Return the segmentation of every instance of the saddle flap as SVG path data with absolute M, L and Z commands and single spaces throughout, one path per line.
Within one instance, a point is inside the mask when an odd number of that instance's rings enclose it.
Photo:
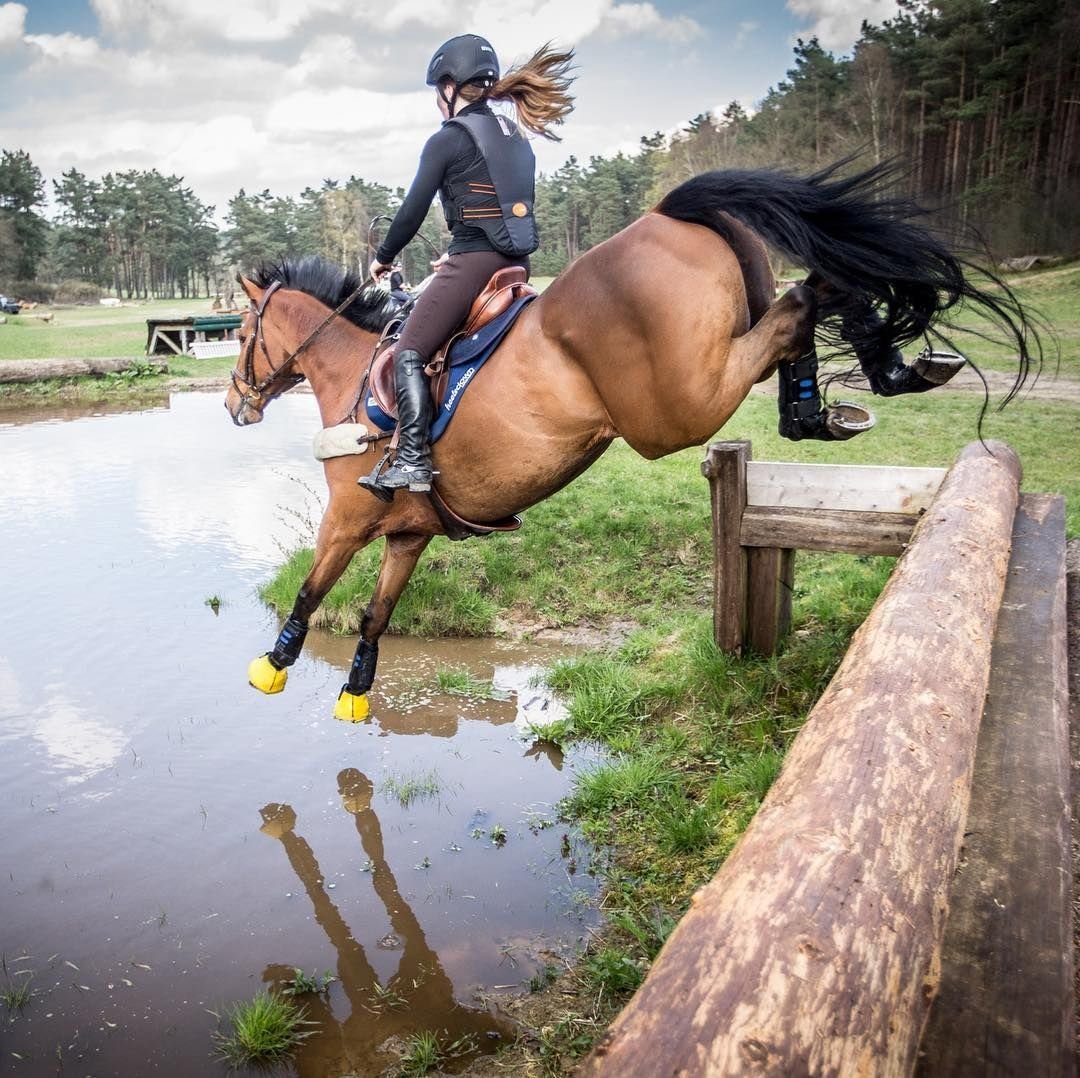
M 394 342 L 375 357 L 372 363 L 369 379 L 368 392 L 380 409 L 388 416 L 396 417 L 396 395 L 394 375 L 394 357 L 398 344 Z

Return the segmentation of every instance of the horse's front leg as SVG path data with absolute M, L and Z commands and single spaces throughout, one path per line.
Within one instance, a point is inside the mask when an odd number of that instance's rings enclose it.
M 303 646 L 311 616 L 347 567 L 352 557 L 368 540 L 367 534 L 357 532 L 356 527 L 346 527 L 331 504 L 319 529 L 313 565 L 298 593 L 291 614 L 284 624 L 272 650 L 251 662 L 248 671 L 249 684 L 266 694 L 280 693 L 286 685 L 288 667 L 294 664 Z
M 334 711 L 335 718 L 357 722 L 366 719 L 369 712 L 367 693 L 373 683 L 378 659 L 378 640 L 386 628 L 395 607 L 414 570 L 419 558 L 430 541 L 431 536 L 411 533 L 387 535 L 376 587 L 362 619 L 360 637 L 348 680 L 341 690 Z

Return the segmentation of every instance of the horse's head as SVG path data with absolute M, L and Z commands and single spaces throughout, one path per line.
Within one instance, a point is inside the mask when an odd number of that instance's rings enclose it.
M 257 423 L 263 418 L 263 410 L 267 403 L 301 381 L 304 376 L 296 371 L 293 362 L 295 355 L 273 340 L 268 345 L 265 322 L 265 313 L 272 296 L 282 284 L 275 280 L 263 289 L 242 275 L 238 281 L 251 302 L 237 335 L 241 348 L 224 404 L 236 425 L 241 426 Z
M 369 333 L 378 334 L 401 312 L 396 301 L 372 283 L 364 283 L 359 276 L 319 257 L 312 256 L 265 263 L 253 271 L 252 276 L 238 278 L 251 304 L 239 330 L 241 349 L 225 404 L 235 423 L 241 426 L 259 422 L 266 404 L 304 379 L 304 365 L 316 354 L 316 339 L 337 316 Z M 302 314 L 295 301 L 299 292 L 321 303 L 322 309 L 307 302 L 307 314 Z M 283 295 L 273 303 L 273 317 L 266 316 L 277 289 L 288 289 L 293 302 Z

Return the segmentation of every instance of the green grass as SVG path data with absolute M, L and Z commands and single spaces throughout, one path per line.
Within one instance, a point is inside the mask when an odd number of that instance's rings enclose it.
M 28 979 L 20 984 L 10 984 L 7 988 L 0 992 L 0 1001 L 10 1013 L 17 1013 L 27 1006 L 33 994 L 32 982 Z
M 712 561 L 707 486 L 699 471 L 704 450 L 694 448 L 655 462 L 645 462 L 619 442 L 570 487 L 528 511 L 522 531 L 477 542 L 452 544 L 437 537 L 419 564 L 395 612 L 391 631 L 428 635 L 488 635 L 508 613 L 557 627 L 628 617 L 649 625 L 664 611 L 706 601 Z M 962 447 L 976 438 L 980 402 L 970 395 L 941 390 L 933 394 L 874 401 L 878 428 L 847 443 L 783 442 L 775 432 L 776 402 L 769 396 L 754 394 L 717 437 L 751 439 L 755 459 L 858 464 L 948 466 Z M 985 417 L 983 436 L 1007 441 L 1019 453 L 1025 471 L 1023 490 L 1065 494 L 1069 535 L 1080 535 L 1080 407 L 1066 403 L 1022 400 Z M 313 623 L 354 635 L 373 589 L 382 551 L 378 542 L 359 554 L 326 598 Z M 312 550 L 296 551 L 262 594 L 284 617 L 312 565 Z
M 288 1059 L 305 1039 L 315 1031 L 304 1027 L 314 1025 L 306 1019 L 306 1008 L 263 991 L 250 1001 L 233 1006 L 226 1014 L 231 1026 L 230 1032 L 214 1034 L 219 1055 L 233 1066 L 279 1063 Z
M 444 1044 L 432 1031 L 421 1031 L 406 1038 L 399 1060 L 392 1073 L 397 1078 L 418 1078 L 457 1060 L 477 1053 L 478 1047 L 474 1035 L 464 1035 Z
M 422 1031 L 407 1038 L 404 1049 L 394 1074 L 401 1078 L 414 1078 L 429 1073 L 440 1065 L 442 1055 L 437 1036 L 429 1031 Z
M 294 977 L 286 983 L 281 992 L 286 995 L 293 996 L 308 994 L 320 994 L 326 991 L 336 979 L 328 970 L 321 976 L 314 972 L 309 975 L 299 968 L 294 968 Z
M 450 694 L 464 696 L 475 699 L 491 699 L 493 690 L 491 682 L 476 678 L 466 669 L 439 668 L 436 673 L 436 682 L 440 691 Z
M 41 307 L 17 316 L 8 316 L 8 322 L 0 326 L 0 359 L 81 358 L 140 356 L 145 353 L 147 337 L 147 320 L 212 314 L 209 299 L 202 298 L 190 300 L 156 300 L 132 303 L 113 308 L 97 306 L 67 306 Z M 38 314 L 52 314 L 51 320 L 45 323 Z
M 405 808 L 418 801 L 436 798 L 440 795 L 440 780 L 436 771 L 431 771 L 412 775 L 389 775 L 380 784 L 381 790 Z

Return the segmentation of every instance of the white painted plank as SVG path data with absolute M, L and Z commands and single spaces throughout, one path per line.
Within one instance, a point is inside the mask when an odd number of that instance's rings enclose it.
M 944 468 L 806 464 L 760 461 L 750 461 L 747 466 L 747 505 L 896 513 L 918 513 L 927 507 L 946 473 Z

